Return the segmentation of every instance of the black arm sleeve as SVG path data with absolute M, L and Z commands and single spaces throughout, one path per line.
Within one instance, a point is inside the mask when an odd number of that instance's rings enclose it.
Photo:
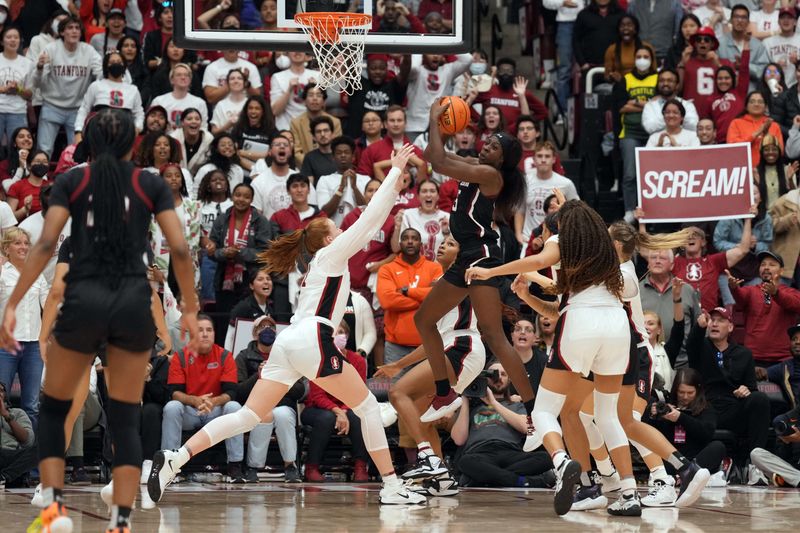
M 705 338 L 706 328 L 702 328 L 698 325 L 695 324 L 691 329 L 687 343 L 687 347 L 688 362 L 690 367 L 695 369 L 700 370 L 703 353 L 703 342 Z
M 683 321 L 674 321 L 669 337 L 664 347 L 669 359 L 670 363 L 674 368 L 676 360 L 681 350 L 685 334 L 684 323 Z

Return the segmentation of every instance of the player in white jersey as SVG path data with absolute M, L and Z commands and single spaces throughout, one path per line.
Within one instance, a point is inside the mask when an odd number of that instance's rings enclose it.
M 418 461 L 416 467 L 402 474 L 405 479 L 424 480 L 415 490 L 434 496 L 446 496 L 457 494 L 457 485 L 442 460 L 441 445 L 436 427 L 420 422 L 420 416 L 427 407 L 430 398 L 435 392 L 432 367 L 426 357 L 425 349 L 422 344 L 409 354 L 397 361 L 378 368 L 374 376 L 392 378 L 406 368 L 417 364 L 392 385 L 389 394 L 390 401 L 397 411 L 409 435 L 418 445 Z M 476 379 L 485 365 L 486 359 L 485 349 L 477 326 L 477 319 L 467 297 L 437 322 L 437 329 L 442 336 L 448 370 L 448 376 L 455 392 L 459 394 Z M 460 248 L 458 242 L 449 235 L 437 250 L 437 259 L 445 272 L 455 260 Z
M 244 407 L 239 411 L 213 420 L 194 435 L 178 450 L 160 450 L 154 455 L 152 468 L 148 482 L 148 491 L 154 502 L 160 499 L 164 489 L 190 457 L 230 437 L 249 431 L 267 417 L 292 385 L 304 376 L 347 405 L 361 420 L 361 429 L 366 447 L 383 478 L 379 501 L 385 504 L 422 504 L 427 500 L 422 496 L 409 491 L 395 475 L 377 401 L 357 372 L 345 359 L 333 340 L 334 331 L 343 318 L 350 291 L 349 261 L 372 237 L 375 228 L 385 221 L 402 187 L 401 174 L 414 149 L 407 144 L 392 156 L 392 169 L 357 222 L 343 232 L 326 218 L 313 221 L 305 228 L 283 236 L 271 243 L 271 247 L 260 256 L 268 271 L 284 275 L 298 266 L 305 273 L 300 292 L 298 305 L 289 327 L 282 331 L 273 345 L 270 356 Z

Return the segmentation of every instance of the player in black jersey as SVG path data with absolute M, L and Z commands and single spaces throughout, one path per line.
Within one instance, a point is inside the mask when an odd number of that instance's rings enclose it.
M 498 290 L 500 279 L 479 280 L 467 285 L 464 273 L 472 266 L 491 268 L 502 264 L 497 232 L 492 227 L 493 220 L 511 220 L 525 198 L 525 178 L 517 167 L 522 154 L 521 145 L 515 137 L 503 132 L 494 134 L 488 139 L 477 158 L 466 158 L 446 153 L 437 121 L 446 108 L 435 101 L 430 110 L 430 139 L 424 155 L 436 172 L 461 180 L 457 198 L 450 217 L 450 231 L 461 248 L 454 263 L 434 286 L 415 315 L 415 322 L 432 368 L 436 386 L 436 394 L 430 407 L 421 418 L 425 422 L 436 420 L 457 409 L 461 403 L 460 397 L 453 391 L 448 378 L 443 342 L 435 324 L 469 294 L 484 340 L 506 370 L 530 413 L 533 407 L 533 393 L 524 366 L 506 337 L 502 327 L 502 304 Z M 529 423 L 529 432 L 534 431 Z
M 135 168 L 129 161 L 136 132 L 130 115 L 120 110 L 106 109 L 96 114 L 84 130 L 92 164 L 76 168 L 59 177 L 54 184 L 41 238 L 31 250 L 25 267 L 5 309 L 0 337 L 0 345 L 12 351 L 17 347 L 13 335 L 17 304 L 52 256 L 58 237 L 67 220 L 72 216 L 71 237 L 73 251 L 63 305 L 53 332 L 53 341 L 48 351 L 48 367 L 42 397 L 38 440 L 44 509 L 37 520 L 45 531 L 72 532 L 72 524 L 63 504 L 65 432 L 64 423 L 82 376 L 102 344 L 107 344 L 107 372 L 109 376 L 109 422 L 115 454 L 113 467 L 114 489 L 112 514 L 108 531 L 123 533 L 130 531 L 129 516 L 138 490 L 142 453 L 138 429 L 143 384 L 155 333 L 151 311 L 151 292 L 146 276 L 147 231 L 153 214 L 170 245 L 175 272 L 186 301 L 183 308 L 182 329 L 190 334 L 192 347 L 197 329 L 196 317 L 198 302 L 194 292 L 191 258 L 169 189 L 161 177 Z

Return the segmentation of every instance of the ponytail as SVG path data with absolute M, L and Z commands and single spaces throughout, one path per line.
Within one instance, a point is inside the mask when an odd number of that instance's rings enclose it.
M 629 224 L 623 221 L 619 221 L 612 224 L 609 228 L 609 232 L 613 240 L 622 243 L 622 253 L 629 258 L 637 249 L 658 250 L 674 249 L 685 246 L 689 237 L 689 230 L 685 229 L 674 233 L 650 235 L 638 232 Z
M 265 270 L 282 278 L 298 267 L 305 272 L 314 254 L 327 245 L 326 239 L 330 234 L 330 223 L 328 218 L 318 218 L 311 221 L 305 229 L 296 230 L 270 242 L 269 248 L 258 256 L 259 261 L 264 265 Z

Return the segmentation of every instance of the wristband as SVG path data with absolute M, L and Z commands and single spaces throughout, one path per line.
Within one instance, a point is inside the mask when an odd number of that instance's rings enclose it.
M 343 196 L 343 191 L 339 190 L 337 190 L 334 194 L 339 197 Z
M 366 358 L 367 357 L 367 353 L 362 349 L 361 350 L 360 348 L 355 351 L 361 355 Z
M 676 300 L 673 300 L 673 303 L 682 303 L 682 298 L 680 298 Z

